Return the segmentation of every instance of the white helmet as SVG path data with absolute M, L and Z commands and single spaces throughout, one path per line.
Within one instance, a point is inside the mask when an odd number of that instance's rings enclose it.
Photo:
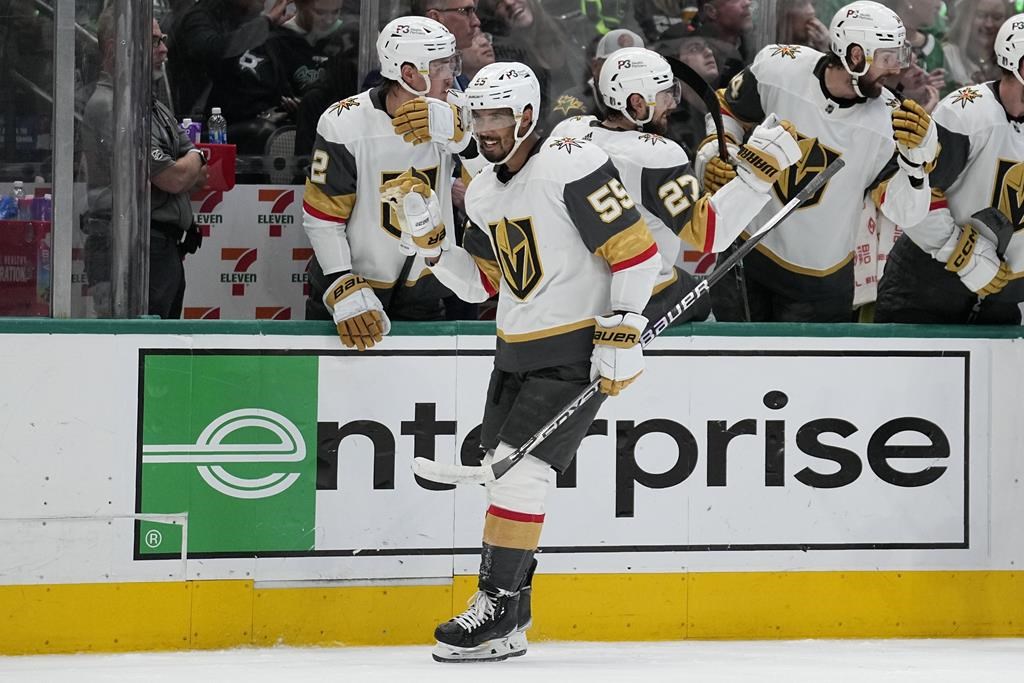
M 444 25 L 430 18 L 417 16 L 407 16 L 398 18 L 388 23 L 380 33 L 377 42 L 378 57 L 381 64 L 381 76 L 397 82 L 414 95 L 425 95 L 430 89 L 429 65 L 434 60 L 453 57 L 456 53 L 456 38 Z M 417 92 L 404 82 L 401 75 L 401 68 L 404 63 L 411 63 L 426 79 L 426 89 L 422 92 Z
M 845 68 L 853 77 L 854 88 L 861 94 L 857 85 L 857 79 L 866 74 L 874 58 L 876 49 L 896 49 L 901 67 L 909 64 L 909 48 L 906 43 L 906 30 L 902 21 L 894 11 L 876 2 L 868 0 L 859 0 L 841 8 L 833 17 L 829 27 L 831 51 L 841 59 Z M 848 48 L 855 43 L 863 49 L 865 56 L 865 63 L 862 71 L 854 72 L 847 61 Z
M 645 48 L 629 47 L 620 49 L 609 55 L 601 70 L 598 89 L 604 102 L 609 108 L 622 112 L 626 118 L 635 124 L 641 125 L 650 121 L 653 117 L 656 97 L 658 93 L 670 88 L 678 88 L 673 94 L 678 103 L 680 93 L 671 68 L 666 60 L 659 54 Z M 628 101 L 631 94 L 639 94 L 648 105 L 647 117 L 641 121 L 634 120 L 629 112 Z
M 480 69 L 465 90 L 465 97 L 470 111 L 510 108 L 514 119 L 516 141 L 511 150 L 497 165 L 505 164 L 522 142 L 535 130 L 540 112 L 540 101 L 541 97 L 539 81 L 530 67 L 518 62 L 495 62 Z M 530 127 L 522 136 L 518 135 L 519 125 L 527 105 L 532 108 L 533 118 Z
M 1020 82 L 1024 85 L 1024 77 L 1021 76 L 1019 67 L 1024 53 L 1024 14 L 1018 14 L 1011 17 L 1004 22 L 997 33 L 994 46 L 997 64 L 1004 69 L 1012 72 Z

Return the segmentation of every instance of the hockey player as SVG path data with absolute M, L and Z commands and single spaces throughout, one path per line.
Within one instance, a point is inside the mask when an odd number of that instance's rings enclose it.
M 1021 72 L 1021 61 L 1024 56 L 1024 14 L 1017 14 L 1003 23 L 995 38 L 995 60 L 1004 71 L 1000 80 L 964 87 L 946 96 L 931 114 L 938 127 L 941 150 L 930 180 L 933 190 L 931 209 L 923 222 L 907 226 L 890 253 L 879 286 L 875 317 L 876 322 L 1018 324 L 1022 321 L 1019 302 L 1024 301 L 1024 115 L 1024 76 Z
M 668 116 L 680 100 L 682 86 L 674 77 L 669 63 L 659 54 L 643 48 L 624 48 L 612 53 L 601 72 L 599 91 L 609 112 L 603 121 L 588 115 L 565 120 L 552 131 L 551 138 L 580 138 L 594 142 L 609 155 L 622 177 L 625 190 L 636 200 L 640 211 L 657 242 L 663 261 L 652 298 L 644 314 L 650 321 L 660 318 L 697 284 L 693 277 L 675 266 L 684 241 L 705 253 L 720 252 L 729 245 L 769 201 L 772 181 L 783 170 L 800 159 L 801 152 L 795 138 L 771 117 L 753 131 L 738 164 L 738 177 L 712 195 L 702 193 L 688 156 L 678 144 L 664 137 Z
M 887 216 L 900 226 L 919 222 L 928 211 L 929 189 L 926 166 L 937 154 L 937 132 L 924 109 L 909 100 L 901 104 L 880 84 L 908 62 L 904 28 L 896 13 L 877 3 L 859 0 L 839 10 L 830 25 L 831 53 L 826 55 L 804 46 L 770 45 L 760 51 L 752 65 L 740 73 L 719 94 L 726 131 L 737 143 L 769 110 L 790 121 L 796 128 L 803 157 L 773 183 L 774 200 L 784 204 L 833 160 L 841 156 L 847 165 L 783 225 L 768 235 L 744 261 L 745 280 L 725 278 L 713 291 L 714 312 L 719 320 L 743 320 L 746 305 L 754 321 L 839 322 L 851 320 L 854 284 L 853 253 L 856 226 L 866 189 Z M 732 176 L 732 169 L 715 156 L 718 146 L 709 140 L 698 150 L 696 166 L 710 191 Z M 898 163 L 886 168 L 896 150 Z
M 454 37 L 443 25 L 426 17 L 403 17 L 390 22 L 379 35 L 377 47 L 384 84 L 330 106 L 320 117 L 303 203 L 304 227 L 317 256 L 309 269 L 311 289 L 306 318 L 332 317 L 344 346 L 363 350 L 374 346 L 390 330 L 390 316 L 414 320 L 443 319 L 442 298 L 451 295 L 426 270 L 421 257 L 408 257 L 395 248 L 402 235 L 394 209 L 378 197 L 380 183 L 413 168 L 414 174 L 437 191 L 444 220 L 451 221 L 450 181 L 455 160 L 438 144 L 413 145 L 394 135 L 391 118 L 402 104 L 422 96 L 443 97 L 459 70 Z
M 465 247 L 443 248 L 445 226 L 433 192 L 409 176 L 386 184 L 381 193 L 398 201 L 414 242 L 439 280 L 466 301 L 481 302 L 498 292 L 496 354 L 485 403 L 481 440 L 491 459 L 503 458 L 530 437 L 598 375 L 602 394 L 615 395 L 637 378 L 645 366 L 639 335 L 648 323 L 642 314 L 661 266 L 658 247 L 607 155 L 599 147 L 573 137 L 543 139 L 534 132 L 540 110 L 540 86 L 533 72 L 521 63 L 496 63 L 482 68 L 466 89 L 474 137 L 483 156 L 493 163 L 473 179 L 465 199 L 471 225 L 465 232 Z M 570 464 L 604 396 L 590 400 L 503 477 L 488 485 L 479 586 L 466 611 L 436 628 L 434 658 L 440 661 L 499 660 L 525 652 L 529 612 L 521 589 L 528 583 L 540 537 L 552 468 L 563 472 Z

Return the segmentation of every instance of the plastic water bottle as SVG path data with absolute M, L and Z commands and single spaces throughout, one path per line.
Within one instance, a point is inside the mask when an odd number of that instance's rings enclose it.
M 49 304 L 50 299 L 51 253 L 49 243 L 50 238 L 48 233 L 39 241 L 37 253 L 36 276 L 37 300 L 39 304 Z
M 18 180 L 13 183 L 11 194 L 14 204 L 17 208 L 17 220 L 31 220 L 30 210 L 30 205 L 26 200 L 23 181 Z
M 208 139 L 211 144 L 227 144 L 227 124 L 226 119 L 222 116 L 220 107 L 213 107 L 207 123 Z
M 52 222 L 52 195 L 48 193 L 43 195 L 42 200 L 36 200 L 42 202 L 38 212 L 38 220 L 46 222 Z

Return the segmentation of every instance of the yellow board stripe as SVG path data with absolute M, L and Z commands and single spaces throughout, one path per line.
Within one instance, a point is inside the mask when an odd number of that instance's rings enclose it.
M 532 640 L 589 640 L 622 641 L 696 639 L 888 638 L 893 637 L 1024 637 L 1024 571 L 866 572 L 763 572 L 660 574 L 538 574 L 534 581 Z M 415 585 L 261 588 L 248 581 L 192 581 L 182 582 L 0 586 L 0 655 L 88 652 L 222 648 L 250 645 L 390 645 L 431 643 L 434 627 L 464 609 L 466 598 L 476 590 L 476 576 L 459 576 L 451 583 Z

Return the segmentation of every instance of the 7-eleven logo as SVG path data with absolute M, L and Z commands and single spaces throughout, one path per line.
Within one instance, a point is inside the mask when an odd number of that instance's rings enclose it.
M 204 237 L 210 237 L 211 225 L 224 223 L 224 217 L 222 213 L 216 211 L 217 207 L 223 202 L 223 191 L 199 189 L 190 195 L 195 211 L 194 219 Z
M 292 253 L 292 260 L 303 264 L 301 272 L 291 272 L 291 283 L 301 283 L 303 287 L 303 296 L 309 296 L 310 286 L 308 276 L 308 269 L 311 261 L 314 255 L 314 250 L 311 248 L 293 248 Z
M 233 272 L 222 272 L 220 276 L 220 282 L 232 284 L 232 296 L 245 296 L 245 284 L 255 284 L 257 280 L 257 274 L 247 272 L 257 258 L 257 249 L 235 248 L 222 248 L 221 261 L 235 261 Z
M 708 273 L 716 262 L 716 254 L 712 253 L 705 253 L 698 250 L 684 250 L 681 255 L 682 262 L 688 266 L 684 269 L 695 275 L 702 275 Z M 689 264 L 697 264 L 694 266 L 689 266 Z
M 269 211 L 264 210 L 257 216 L 258 223 L 269 225 L 269 237 L 280 237 L 282 233 L 282 225 L 292 225 L 295 221 L 295 216 L 286 213 L 287 209 L 295 202 L 295 190 L 274 188 L 272 189 L 259 189 L 258 194 L 258 199 L 261 204 L 270 204 Z
M 185 307 L 183 313 L 183 319 L 219 320 L 221 317 L 221 309 L 218 307 Z
M 256 319 L 273 320 L 291 320 L 291 307 L 281 307 L 271 306 L 267 307 L 259 306 L 256 309 Z
M 71 281 L 73 285 L 80 285 L 80 294 L 83 298 L 88 295 L 89 283 L 87 275 L 84 270 L 84 248 L 72 248 L 72 268 Z

